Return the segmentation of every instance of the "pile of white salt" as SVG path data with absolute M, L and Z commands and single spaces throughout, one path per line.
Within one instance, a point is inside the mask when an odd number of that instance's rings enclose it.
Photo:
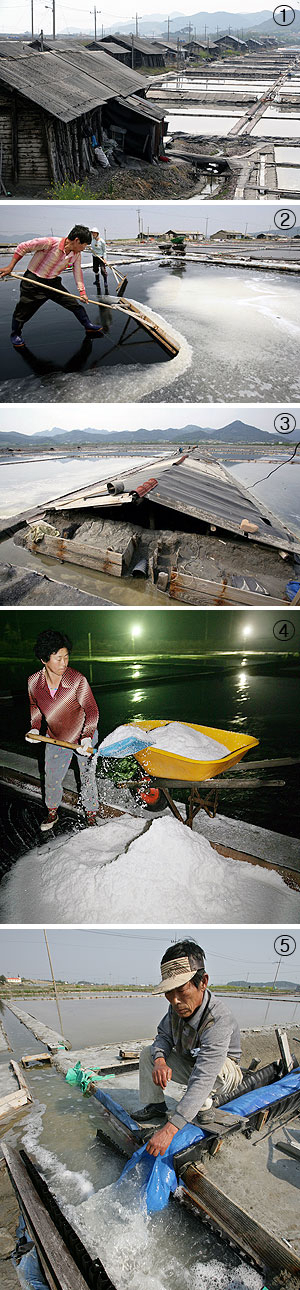
M 228 754 L 229 750 L 225 745 L 199 731 L 193 729 L 180 722 L 173 721 L 162 727 L 156 727 L 149 732 L 149 745 L 163 751 L 175 754 L 187 759 L 198 761 L 220 760 Z

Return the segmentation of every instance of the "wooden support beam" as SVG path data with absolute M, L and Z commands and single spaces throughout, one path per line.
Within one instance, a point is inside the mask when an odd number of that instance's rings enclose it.
M 48 1052 L 41 1053 L 27 1055 L 24 1055 L 21 1060 L 22 1062 L 22 1066 L 26 1068 L 32 1064 L 51 1064 L 51 1054 Z
M 286 605 L 286 601 L 235 587 L 231 587 L 226 581 L 218 582 L 184 574 L 179 570 L 172 570 L 169 591 L 169 598 L 180 601 L 192 597 L 193 604 L 213 601 L 219 604 L 237 604 L 253 606 Z
M 0 1100 L 0 1118 L 7 1114 L 10 1110 L 14 1110 L 27 1104 L 27 1095 L 23 1089 L 17 1089 L 16 1091 L 9 1094 Z
M 124 569 L 128 564 L 134 549 L 134 544 L 131 538 L 123 554 L 107 548 L 102 550 L 98 547 L 78 542 L 74 539 L 59 538 L 46 535 L 41 542 L 37 543 L 29 539 L 28 548 L 36 554 L 48 555 L 58 560 L 62 563 L 68 562 L 121 578 Z
M 295 1251 L 271 1233 L 254 1219 L 213 1183 L 199 1166 L 189 1165 L 183 1171 L 183 1200 L 190 1207 L 195 1206 L 223 1232 L 225 1237 L 233 1240 L 246 1255 L 251 1257 L 261 1269 L 267 1268 L 278 1273 L 284 1271 L 300 1275 L 300 1258 Z
M 10 1064 L 18 1081 L 19 1087 L 22 1091 L 26 1093 L 27 1101 L 33 1102 L 32 1096 L 28 1087 L 27 1083 L 18 1063 L 13 1059 L 11 1059 Z
M 4 1157 L 12 1183 L 18 1197 L 21 1209 L 27 1226 L 35 1245 L 49 1284 L 55 1290 L 87 1290 L 87 1283 L 81 1274 L 41 1200 L 34 1188 L 19 1154 L 8 1145 L 7 1141 L 2 1140 L 1 1145 Z

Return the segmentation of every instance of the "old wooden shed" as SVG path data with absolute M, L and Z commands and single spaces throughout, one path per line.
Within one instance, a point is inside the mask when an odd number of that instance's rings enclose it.
M 117 113 L 125 132 L 125 150 L 149 160 L 158 153 L 162 138 L 163 112 L 149 102 L 145 103 L 144 94 L 150 82 L 145 74 L 141 75 L 113 58 L 102 49 L 91 51 L 74 43 L 36 50 L 25 42 L 0 40 L 0 134 L 3 146 L 3 181 L 12 177 L 16 181 L 32 179 L 38 182 L 76 180 L 89 173 L 94 161 L 91 140 L 93 134 L 100 138 L 105 108 L 105 126 L 108 132 L 113 121 L 113 103 L 118 103 Z M 127 140 L 127 123 L 130 128 Z

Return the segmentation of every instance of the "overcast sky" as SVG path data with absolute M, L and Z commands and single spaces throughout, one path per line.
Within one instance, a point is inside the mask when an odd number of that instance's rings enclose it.
M 0 411 L 0 431 L 30 434 L 51 430 L 54 426 L 67 432 L 74 429 L 93 429 L 97 431 L 135 431 L 142 427 L 148 430 L 174 428 L 181 429 L 187 425 L 194 425 L 205 428 L 219 429 L 237 419 L 274 434 L 274 419 L 279 410 L 287 412 L 287 408 L 278 408 L 271 404 L 257 407 L 252 405 L 172 404 L 145 405 L 141 409 L 136 405 L 106 405 L 104 410 L 99 405 L 78 406 L 63 403 L 54 406 L 42 405 L 3 405 Z M 300 427 L 300 409 L 289 406 L 289 410 L 295 417 Z
M 183 936 L 191 936 L 200 942 L 206 954 L 207 969 L 212 980 L 217 983 L 246 978 L 248 973 L 252 980 L 273 980 L 278 958 L 274 950 L 275 935 L 286 932 L 287 928 L 255 929 L 248 928 L 230 929 L 181 928 L 169 929 L 116 930 L 56 929 L 47 932 L 56 978 L 75 982 L 82 979 L 101 982 L 132 984 L 137 977 L 138 983 L 154 983 L 159 980 L 159 966 L 162 955 L 169 944 Z M 1 928 L 0 974 L 49 979 L 49 968 L 45 944 L 42 930 Z M 291 929 L 294 933 L 297 944 L 295 953 L 282 961 L 281 978 L 300 982 L 300 929 Z
M 136 237 L 138 233 L 138 209 L 142 217 L 144 230 L 160 234 L 170 228 L 188 232 L 201 232 L 209 235 L 222 229 L 244 232 L 247 224 L 248 232 L 275 230 L 274 217 L 279 203 L 217 202 L 199 204 L 199 208 L 182 202 L 142 202 L 138 205 L 131 202 L 68 202 L 34 203 L 25 201 L 21 203 L 2 203 L 0 215 L 0 238 L 9 236 L 13 242 L 40 236 L 66 236 L 75 222 L 106 229 L 108 238 Z M 297 223 L 300 224 L 300 202 L 293 202 L 293 208 L 297 215 Z
M 81 3 L 77 0 L 72 5 L 70 0 L 56 0 L 56 32 L 72 30 L 92 30 L 91 7 L 90 3 Z M 1 0 L 1 32 L 20 32 L 31 29 L 30 7 L 29 0 L 13 0 L 9 5 L 8 0 Z M 160 21 L 163 15 L 169 15 L 172 20 L 175 16 L 175 22 L 171 23 L 171 30 L 178 26 L 176 16 L 182 14 L 192 16 L 200 13 L 200 5 L 193 5 L 190 0 L 180 0 L 180 7 L 176 10 L 169 9 L 166 0 L 162 0 L 160 10 L 156 12 L 149 11 L 149 0 L 140 0 L 138 7 L 139 17 L 151 21 Z M 101 35 L 102 23 L 107 34 L 117 22 L 122 30 L 122 24 L 132 22 L 132 29 L 135 30 L 135 16 L 126 0 L 116 0 L 112 11 L 98 9 L 97 21 L 99 35 Z M 221 10 L 236 14 L 242 19 L 244 13 L 269 11 L 271 17 L 272 8 L 263 4 L 261 0 L 230 0 L 227 7 L 212 0 L 205 0 L 205 11 L 212 13 Z M 37 33 L 42 27 L 45 33 L 52 33 L 52 11 L 40 0 L 34 0 L 34 28 Z M 197 30 L 202 28 L 197 21 Z

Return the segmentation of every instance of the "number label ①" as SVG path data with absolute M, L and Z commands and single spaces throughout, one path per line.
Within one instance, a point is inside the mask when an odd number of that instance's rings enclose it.
M 290 413 L 284 413 L 282 412 L 277 414 L 274 420 L 274 427 L 276 431 L 281 434 L 289 434 L 293 432 L 296 428 L 296 418 Z
M 277 936 L 274 942 L 274 948 L 276 953 L 286 957 L 290 956 L 295 952 L 296 948 L 296 941 L 294 937 L 289 934 L 282 934 Z
M 273 12 L 273 19 L 277 25 L 287 26 L 292 24 L 295 19 L 295 11 L 292 6 L 281 4 L 276 7 Z

